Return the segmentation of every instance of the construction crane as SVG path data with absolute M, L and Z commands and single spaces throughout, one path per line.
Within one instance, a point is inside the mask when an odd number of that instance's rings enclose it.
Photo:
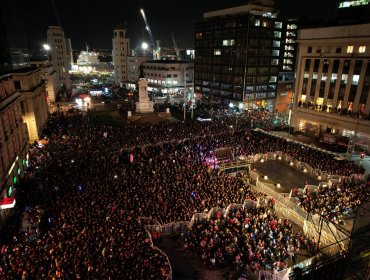
M 50 0 L 50 2 L 51 2 L 55 17 L 56 17 L 57 24 L 62 28 L 63 28 L 62 26 L 62 22 L 61 22 L 57 8 L 55 2 L 55 0 Z
M 157 60 L 160 59 L 161 55 L 160 54 L 160 43 L 158 39 L 156 42 L 156 44 L 152 33 L 152 32 L 149 25 L 145 14 L 144 9 L 141 9 L 140 11 L 142 15 L 145 25 L 145 27 L 149 35 L 150 40 L 152 45 L 153 55 L 153 59 Z
M 179 49 L 178 49 L 174 35 L 174 33 L 171 33 L 172 41 L 173 41 L 174 49 L 176 54 L 176 58 L 177 60 L 181 60 Z

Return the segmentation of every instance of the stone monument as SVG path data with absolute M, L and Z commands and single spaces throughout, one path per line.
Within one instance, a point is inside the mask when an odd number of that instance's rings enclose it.
M 136 104 L 136 113 L 150 113 L 154 112 L 153 103 L 153 101 L 150 101 L 148 95 L 148 82 L 144 76 L 143 69 L 142 65 L 140 68 L 140 75 L 138 83 L 139 91 L 139 100 Z

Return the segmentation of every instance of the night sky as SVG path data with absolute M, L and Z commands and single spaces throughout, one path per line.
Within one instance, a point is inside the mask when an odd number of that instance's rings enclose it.
M 128 34 L 131 40 L 131 47 L 134 48 L 144 40 L 149 41 L 145 28 L 144 22 L 139 11 L 140 7 L 144 9 L 155 40 L 161 40 L 161 46 L 172 47 L 171 33 L 174 33 L 179 48 L 193 48 L 194 40 L 194 23 L 201 20 L 203 12 L 246 4 L 248 0 L 186 0 L 182 1 L 174 0 L 170 1 L 158 0 L 105 0 L 101 1 L 95 0 L 55 0 L 60 20 L 67 37 L 71 37 L 72 47 L 76 49 L 85 48 L 86 41 L 91 48 L 112 48 L 112 42 L 113 28 L 120 23 L 126 23 Z M 57 21 L 50 0 L 19 0 L 23 9 L 23 19 L 25 23 L 30 49 L 38 49 L 46 39 L 47 25 L 55 25 Z M 280 0 L 280 9 L 285 16 L 304 16 L 310 18 L 332 18 L 335 10 L 335 0 Z

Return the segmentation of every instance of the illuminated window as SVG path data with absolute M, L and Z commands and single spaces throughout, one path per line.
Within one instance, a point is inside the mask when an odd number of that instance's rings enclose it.
M 331 82 L 335 82 L 337 78 L 337 74 L 336 73 L 332 73 L 331 76 Z
M 277 76 L 271 76 L 269 82 L 272 83 L 276 82 L 277 80 Z
M 202 32 L 197 32 L 196 35 L 196 39 L 202 39 Z
M 313 72 L 312 79 L 317 79 L 318 77 L 318 73 L 317 72 Z
M 358 85 L 359 79 L 359 75 L 353 75 L 352 80 L 352 84 L 354 85 Z
M 214 55 L 218 55 L 217 56 L 221 55 L 221 50 L 219 49 L 215 49 L 214 51 Z
M 347 53 L 352 53 L 353 51 L 353 46 L 347 46 Z
M 305 72 L 304 74 L 304 78 L 309 78 L 309 72 Z
M 230 39 L 228 40 L 223 40 L 223 46 L 234 46 L 235 44 L 235 40 L 234 39 Z
M 274 27 L 280 29 L 282 28 L 282 22 L 275 22 Z
M 366 49 L 366 46 L 360 46 L 358 50 L 359 53 L 365 53 Z
M 256 20 L 255 21 L 255 26 L 260 26 L 260 20 L 258 19 Z
M 268 22 L 267 21 L 263 21 L 262 24 L 263 27 L 268 27 Z
M 341 8 L 347 8 L 355 6 L 360 6 L 369 4 L 369 0 L 358 0 L 354 1 L 344 1 L 340 2 L 338 7 Z
M 273 37 L 276 38 L 281 38 L 281 32 L 277 31 L 274 31 Z
M 279 56 L 279 50 L 272 50 L 272 56 Z
M 280 41 L 273 41 L 273 47 L 280 47 Z

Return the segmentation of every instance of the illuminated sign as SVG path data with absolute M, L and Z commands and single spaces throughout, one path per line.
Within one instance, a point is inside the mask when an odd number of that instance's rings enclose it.
M 0 209 L 7 209 L 14 208 L 16 201 L 14 198 L 6 198 L 2 200 L 0 200 Z

